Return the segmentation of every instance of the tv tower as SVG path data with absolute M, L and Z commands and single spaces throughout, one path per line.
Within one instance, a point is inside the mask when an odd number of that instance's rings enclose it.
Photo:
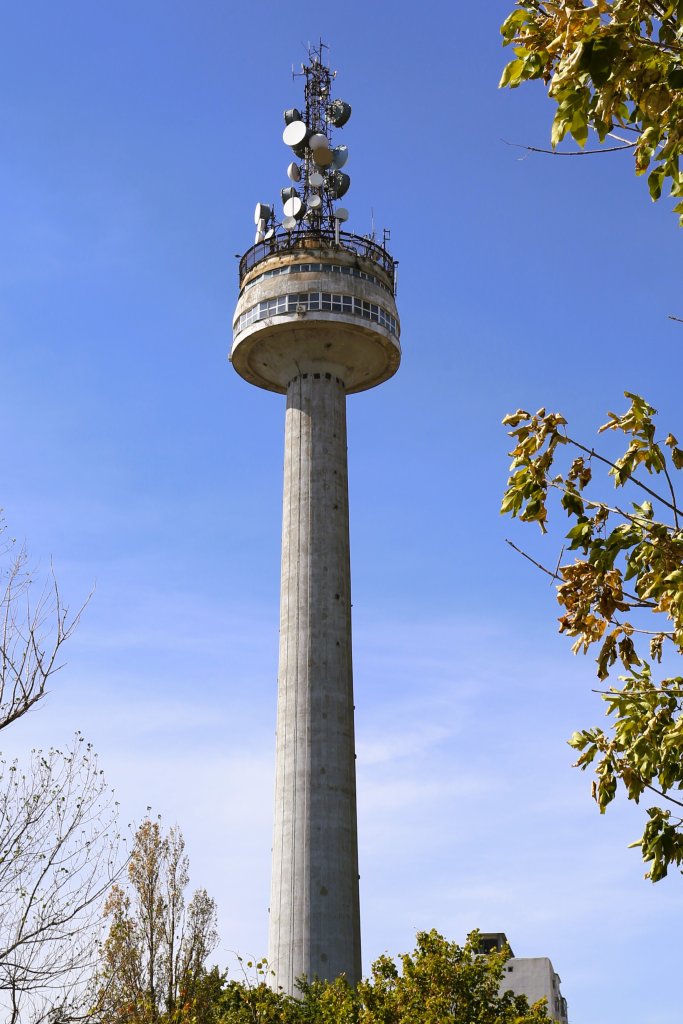
M 279 223 L 273 206 L 259 202 L 255 211 L 256 239 L 239 264 L 240 291 L 233 323 L 232 366 L 247 382 L 288 397 L 286 405 L 275 799 L 269 950 L 274 987 L 295 995 L 297 977 L 332 979 L 342 974 L 354 985 L 361 977 L 351 617 L 346 420 L 346 395 L 370 389 L 392 377 L 400 363 L 399 322 L 395 301 L 395 263 L 383 242 L 341 230 L 349 212 L 335 204 L 349 189 L 346 145 L 333 145 L 333 131 L 347 123 L 351 106 L 331 95 L 335 73 L 325 64 L 322 43 L 310 49 L 300 75 L 304 80 L 304 108 L 285 110 L 283 139 L 295 159 L 286 168 L 290 184 L 280 191 L 285 215 Z

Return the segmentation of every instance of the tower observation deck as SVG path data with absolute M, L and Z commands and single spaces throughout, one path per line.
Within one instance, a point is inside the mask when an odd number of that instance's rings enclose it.
M 290 163 L 287 173 L 293 185 L 283 189 L 284 218 L 278 224 L 273 207 L 259 202 L 256 208 L 257 241 L 239 261 L 240 291 L 233 323 L 232 366 L 247 382 L 287 396 L 286 407 L 274 833 L 270 911 L 269 963 L 274 973 L 273 986 L 295 995 L 298 976 L 333 979 L 343 973 L 353 985 L 361 977 L 352 655 L 346 414 L 346 395 L 372 388 L 395 374 L 400 362 L 399 321 L 395 300 L 396 265 L 383 243 L 341 230 L 349 214 L 336 203 L 349 187 L 349 176 L 341 171 L 347 157 L 346 146 L 332 146 L 332 130 L 348 121 L 350 106 L 330 96 L 334 75 L 324 63 L 322 43 L 301 69 L 305 84 L 305 110 L 286 110 L 284 139 L 300 162 Z

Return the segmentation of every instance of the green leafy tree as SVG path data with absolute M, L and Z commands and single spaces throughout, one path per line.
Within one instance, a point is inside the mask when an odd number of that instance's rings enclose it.
M 633 149 L 636 175 L 648 174 L 648 184 L 652 200 L 660 199 L 665 183 L 678 201 L 674 207 L 683 225 L 683 177 L 678 166 L 683 147 L 683 0 L 519 0 L 501 28 L 504 44 L 514 47 L 514 59 L 507 64 L 499 85 L 514 88 L 529 80 L 542 79 L 556 108 L 551 135 L 552 149 L 569 134 L 584 149 L 591 129 L 602 144 L 610 137 L 619 141 L 617 148 Z
M 644 833 L 634 846 L 640 846 L 652 882 L 664 878 L 669 867 L 683 863 L 683 677 L 666 671 L 683 651 L 683 511 L 676 495 L 675 478 L 683 468 L 683 451 L 672 433 L 659 437 L 654 419 L 656 412 L 642 397 L 626 392 L 631 405 L 623 415 L 611 414 L 600 430 L 625 435 L 628 444 L 622 455 L 611 460 L 569 434 L 564 416 L 541 409 L 533 415 L 521 409 L 503 419 L 514 442 L 511 471 L 501 511 L 525 522 L 537 523 L 545 534 L 552 497 L 571 520 L 564 547 L 575 553 L 574 559 L 553 569 L 534 563 L 557 581 L 557 599 L 562 609 L 559 630 L 574 639 L 573 652 L 594 650 L 609 726 L 577 730 L 568 742 L 580 754 L 576 764 L 582 770 L 594 765 L 593 795 L 602 814 L 621 788 L 637 804 L 643 796 L 655 796 L 658 804 L 647 807 Z M 616 665 L 620 685 L 605 686 Z M 619 495 L 627 491 L 639 500 L 630 502 Z M 607 496 L 610 477 L 617 492 Z M 656 490 L 654 476 L 662 483 Z
M 300 1003 L 281 992 L 273 991 L 269 984 L 272 976 L 265 959 L 256 961 L 244 959 L 238 955 L 237 959 L 243 974 L 243 980 L 226 980 L 216 1005 L 218 1021 L 222 1024 L 300 1024 Z
M 301 980 L 298 1000 L 267 988 L 267 968 L 264 962 L 257 964 L 257 984 L 228 982 L 221 996 L 219 1024 L 541 1024 L 549 1019 L 543 1002 L 530 1007 L 526 998 L 501 991 L 509 950 L 479 955 L 479 933 L 473 932 L 463 947 L 448 941 L 435 931 L 418 933 L 414 952 L 399 956 L 398 961 L 383 955 L 374 963 L 370 977 L 353 989 L 343 977 L 333 981 Z
M 510 991 L 501 993 L 505 964 L 510 955 L 509 949 L 481 956 L 478 931 L 472 932 L 463 946 L 447 940 L 436 931 L 417 933 L 415 951 L 398 956 L 398 964 L 388 956 L 380 957 L 373 966 L 371 978 L 358 986 L 361 1005 L 358 1024 L 537 1024 L 548 1019 L 545 1004 L 539 1003 L 530 1007 L 525 996 L 516 996 Z
M 109 931 L 102 949 L 101 965 L 96 979 L 93 1018 L 103 1024 L 209 1024 L 215 1019 L 214 1008 L 222 978 L 215 972 L 207 972 L 206 961 L 217 941 L 215 903 L 204 890 L 198 890 L 186 906 L 184 893 L 188 883 L 188 859 L 185 854 L 182 833 L 174 826 L 164 836 L 158 823 L 147 820 L 138 828 L 128 866 L 128 886 L 114 885 L 104 908 L 110 921 Z

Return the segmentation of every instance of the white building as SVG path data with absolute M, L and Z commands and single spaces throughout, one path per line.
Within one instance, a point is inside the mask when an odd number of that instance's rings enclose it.
M 511 990 L 514 994 L 526 996 L 530 1004 L 546 998 L 549 1017 L 560 1024 L 568 1024 L 567 1003 L 560 990 L 561 979 L 554 969 L 551 960 L 546 957 L 535 957 L 521 958 L 513 956 L 506 962 L 505 975 L 500 987 L 501 993 Z M 508 942 L 504 933 L 482 933 L 481 938 L 482 952 L 500 951 Z

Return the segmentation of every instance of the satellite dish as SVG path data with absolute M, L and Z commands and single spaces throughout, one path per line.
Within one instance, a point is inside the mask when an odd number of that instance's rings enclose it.
M 308 141 L 309 148 L 313 151 L 323 148 L 329 148 L 329 141 L 326 135 L 322 133 L 314 133 Z
M 283 204 L 289 199 L 296 197 L 298 194 L 296 188 L 292 186 L 281 189 L 281 200 Z
M 316 212 L 320 211 L 322 208 L 322 199 L 319 194 L 314 194 L 308 198 L 308 207 L 309 211 Z
M 264 239 L 265 241 L 269 241 L 271 239 L 275 236 L 275 230 L 274 228 L 270 228 L 265 232 Z
M 340 145 L 332 151 L 333 155 L 332 166 L 339 171 L 346 163 L 348 158 L 348 147 L 344 145 Z
M 284 204 L 284 210 L 285 218 L 291 218 L 298 219 L 303 216 L 304 210 L 302 200 L 297 196 L 288 198 Z
M 327 188 L 332 198 L 337 199 L 343 197 L 346 193 L 350 185 L 350 177 L 343 172 L 336 170 L 328 178 Z
M 284 120 L 286 125 L 288 125 L 295 121 L 300 121 L 302 117 L 301 113 L 297 108 L 293 108 L 284 111 Z
M 348 209 L 340 207 L 334 210 L 332 215 L 334 219 L 340 222 L 344 222 L 348 220 L 349 214 Z
M 351 115 L 351 106 L 343 100 L 337 99 L 331 103 L 326 112 L 327 120 L 331 122 L 335 127 L 341 127 L 347 123 Z
M 301 169 L 294 161 L 288 165 L 287 174 L 290 180 L 294 182 L 299 182 L 301 179 Z
M 297 221 L 295 217 L 287 216 L 282 220 L 282 226 L 286 232 L 290 232 L 295 229 L 297 225 Z
M 264 233 L 261 231 L 257 231 L 255 235 L 255 240 L 254 244 L 258 244 L 264 240 Z
M 324 168 L 328 167 L 331 165 L 333 157 L 332 151 L 328 148 L 320 148 L 313 151 L 313 160 L 317 167 Z
M 315 188 L 319 188 L 323 186 L 324 180 L 323 175 L 318 172 L 319 171 L 315 171 L 310 174 L 308 179 L 310 186 Z
M 283 141 L 288 145 L 294 148 L 306 145 L 311 134 L 305 123 L 301 120 L 295 120 L 288 124 L 283 132 Z
M 258 225 L 260 220 L 270 220 L 274 218 L 274 211 L 271 205 L 257 202 L 254 215 L 254 223 Z

